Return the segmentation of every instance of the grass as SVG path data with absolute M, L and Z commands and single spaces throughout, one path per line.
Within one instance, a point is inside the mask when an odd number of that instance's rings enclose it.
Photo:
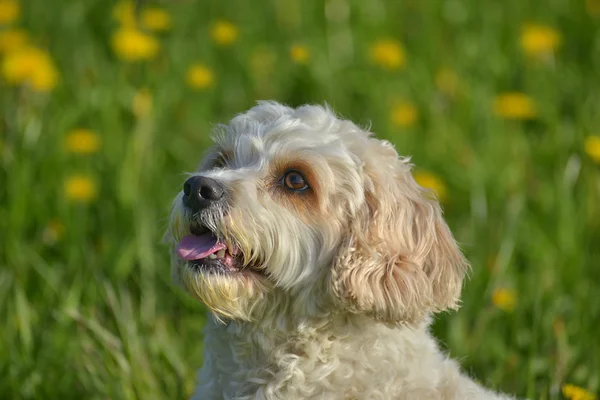
M 208 142 L 212 123 L 224 122 L 261 99 L 275 99 L 293 105 L 328 102 L 333 108 L 395 143 L 401 153 L 412 155 L 418 171 L 432 172 L 446 188 L 445 215 L 473 266 L 460 312 L 438 316 L 434 333 L 470 373 L 487 385 L 533 399 L 561 399 L 561 385 L 571 383 L 597 393 L 600 389 L 600 272 L 600 169 L 584 151 L 584 137 L 600 133 L 600 25 L 598 0 L 506 1 L 451 0 L 445 1 L 291 1 L 255 2 L 185 1 L 160 3 L 172 15 L 172 29 L 157 36 L 161 47 L 156 59 L 129 64 L 116 58 L 109 38 L 118 25 L 111 17 L 113 4 L 105 1 L 23 0 L 21 21 L 11 23 L 28 31 L 32 42 L 48 50 L 60 75 L 59 84 L 47 94 L 0 80 L 0 391 L 5 398 L 182 398 L 191 394 L 195 370 L 202 362 L 203 307 L 171 285 L 167 252 L 160 242 L 170 201 L 183 181 L 182 171 L 193 170 Z M 534 61 L 519 46 L 523 26 L 532 21 L 552 27 L 562 38 L 556 53 Z M 535 107 L 535 118 L 511 120 L 495 114 L 493 103 L 498 94 L 516 91 L 527 94 Z M 407 63 L 400 69 L 387 70 L 370 62 L 370 44 L 388 36 L 403 44 Z M 103 146 L 94 154 L 76 154 L 65 150 L 65 136 L 74 128 L 89 128 L 100 136 Z M 97 192 L 84 202 L 71 200 L 64 191 L 65 179 L 82 174 L 93 179 Z M 220 47 L 210 39 L 210 26 L 218 19 L 230 20 L 240 33 L 230 46 Z M 199 91 L 186 86 L 186 68 L 199 61 L 214 73 L 211 86 Z M 398 127 L 389 116 L 396 101 L 406 101 L 419 112 L 415 121 Z M 152 95 L 152 112 L 134 114 L 131 102 L 143 87 Z M 516 302 L 512 311 L 491 301 L 499 288 L 513 290 Z M 293 62 L 288 54 L 293 44 L 303 45 L 310 56 L 304 65 Z M 451 71 L 450 88 L 435 79 L 441 67 Z

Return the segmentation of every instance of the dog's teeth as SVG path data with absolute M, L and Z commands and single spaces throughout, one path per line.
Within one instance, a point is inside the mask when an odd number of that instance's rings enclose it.
M 218 257 L 214 254 L 215 253 L 211 254 L 207 257 L 210 259 L 215 259 Z
M 223 258 L 225 255 L 225 249 L 223 249 L 219 250 L 216 254 L 217 254 L 217 258 Z

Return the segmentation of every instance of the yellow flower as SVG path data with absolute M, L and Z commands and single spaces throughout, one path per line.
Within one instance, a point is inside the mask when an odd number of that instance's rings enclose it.
M 600 0 L 586 0 L 586 9 L 590 16 L 595 17 L 600 17 Z
M 26 32 L 22 30 L 18 29 L 11 29 L 11 30 L 0 31 L 0 53 L 8 53 L 16 50 L 23 47 L 27 44 L 28 40 L 28 36 Z
M 143 88 L 136 92 L 133 98 L 132 105 L 132 112 L 137 118 L 141 118 L 149 115 L 152 110 L 153 104 L 153 99 L 152 94 L 147 88 Z
M 221 20 L 217 20 L 213 25 L 210 30 L 210 35 L 214 42 L 216 42 L 218 45 L 225 46 L 231 45 L 237 38 L 238 34 L 238 28 L 229 21 Z
M 403 47 L 398 41 L 391 39 L 382 39 L 373 43 L 370 49 L 370 54 L 372 62 L 381 67 L 390 70 L 398 69 L 404 66 L 406 62 L 405 52 Z
M 495 114 L 501 117 L 508 119 L 521 120 L 532 119 L 537 116 L 537 109 L 534 100 L 525 94 L 517 92 L 507 92 L 509 93 L 504 93 L 496 97 L 493 107 Z
M 447 191 L 446 187 L 444 183 L 440 178 L 433 174 L 429 172 L 423 171 L 414 173 L 414 178 L 419 185 L 425 188 L 433 190 L 440 202 L 445 202 L 447 195 Z
M 561 38 L 560 33 L 553 28 L 548 26 L 535 24 L 529 24 L 524 27 L 521 34 L 520 43 L 523 51 L 530 56 L 541 56 L 553 53 L 559 46 L 561 42 Z
M 75 129 L 68 134 L 66 138 L 66 147 L 67 151 L 74 153 L 85 154 L 90 154 L 98 151 L 101 146 L 101 138 L 97 134 L 92 131 L 88 129 Z
M 306 64 L 310 58 L 310 54 L 308 48 L 305 46 L 296 44 L 291 47 L 290 52 L 290 56 L 292 60 L 296 63 L 301 64 Z
M 600 164 L 600 136 L 589 136 L 584 139 L 584 150 L 593 161 Z
M 112 14 L 113 18 L 117 21 L 124 27 L 135 27 L 136 23 L 135 7 L 132 1 L 123 0 L 118 2 L 117 2 L 113 9 Z
M 48 245 L 52 245 L 59 241 L 63 237 L 65 230 L 65 226 L 57 219 L 51 219 L 48 223 L 44 229 L 42 236 L 43 242 Z
M 418 110 L 414 105 L 409 102 L 405 101 L 400 101 L 392 107 L 391 114 L 391 120 L 394 125 L 401 127 L 410 127 L 415 123 L 418 118 Z
M 114 50 L 118 57 L 126 61 L 131 62 L 145 60 L 149 60 L 155 57 L 158 53 L 159 47 L 159 43 L 154 37 L 134 28 L 121 28 L 113 34 L 112 41 L 113 50 Z
M 517 299 L 516 297 L 516 293 L 514 290 L 507 288 L 499 288 L 495 289 L 492 295 L 492 302 L 497 308 L 506 312 L 511 312 L 515 309 Z
M 76 175 L 70 177 L 65 181 L 64 186 L 65 194 L 68 199 L 75 202 L 89 202 L 96 198 L 97 194 L 96 182 L 88 176 L 82 175 Z
M 187 83 L 191 88 L 198 89 L 205 89 L 213 85 L 214 81 L 214 75 L 212 71 L 207 67 L 201 64 L 195 64 L 188 68 L 186 79 Z
M 0 0 L 0 24 L 7 24 L 13 22 L 19 18 L 21 13 L 21 8 L 19 3 L 15 0 Z
M 171 28 L 171 18 L 169 14 L 164 10 L 160 8 L 156 7 L 152 7 L 146 9 L 142 11 L 141 15 L 141 19 L 143 26 L 149 30 L 158 32 L 162 32 L 167 30 Z
M 570 384 L 564 384 L 562 387 L 562 392 L 565 398 L 569 400 L 595 400 L 598 398 L 594 394 L 583 388 Z
M 28 84 L 36 91 L 44 92 L 52 90 L 56 85 L 58 81 L 58 73 L 52 59 L 47 51 L 30 46 L 16 50 L 8 54 L 4 59 L 2 65 L 2 73 L 7 82 L 14 85 L 24 84 Z
M 458 91 L 459 86 L 460 82 L 458 75 L 451 69 L 447 68 L 442 68 L 437 71 L 435 78 L 435 84 L 439 91 L 449 96 L 454 96 Z

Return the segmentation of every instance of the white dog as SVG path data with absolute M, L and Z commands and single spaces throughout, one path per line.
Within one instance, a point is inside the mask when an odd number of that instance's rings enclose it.
M 234 399 L 507 399 L 483 388 L 461 372 L 458 365 L 441 352 L 428 331 L 432 313 L 457 308 L 462 281 L 469 267 L 443 219 L 437 200 L 413 180 L 409 159 L 400 157 L 389 142 L 376 139 L 351 122 L 338 119 L 327 107 L 305 106 L 294 109 L 272 102 L 260 102 L 257 106 L 234 118 L 228 126 L 219 127 L 214 145 L 198 170 L 185 182 L 183 191 L 176 196 L 166 237 L 172 248 L 174 279 L 211 310 L 205 331 L 204 360 L 194 397 L 199 400 Z

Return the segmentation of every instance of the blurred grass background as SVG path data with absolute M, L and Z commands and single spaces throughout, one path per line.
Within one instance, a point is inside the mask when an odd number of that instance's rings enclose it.
M 439 316 L 434 327 L 437 337 L 470 373 L 486 385 L 532 399 L 593 399 L 600 388 L 600 64 L 600 0 L 492 1 L 466 0 L 371 0 L 171 1 L 134 3 L 93 0 L 0 0 L 0 398 L 185 398 L 192 392 L 195 369 L 202 364 L 203 307 L 171 285 L 167 251 L 160 243 L 169 204 L 187 172 L 197 165 L 214 123 L 225 122 L 260 99 L 273 99 L 293 105 L 328 102 L 334 109 L 395 143 L 401 153 L 413 156 L 418 181 L 438 191 L 450 225 L 474 267 L 459 312 Z

